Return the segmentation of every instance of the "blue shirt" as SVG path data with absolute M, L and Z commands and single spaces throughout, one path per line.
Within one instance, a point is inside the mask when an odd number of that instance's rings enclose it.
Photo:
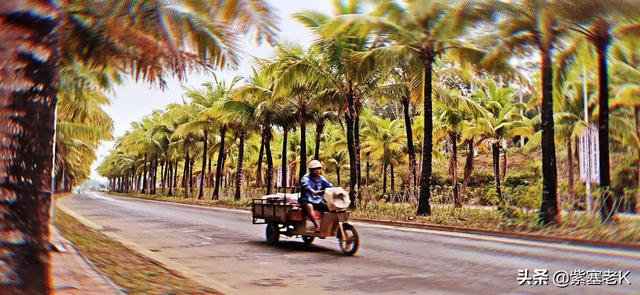
M 301 195 L 300 199 L 308 201 L 312 203 L 319 204 L 325 198 L 321 195 L 313 195 L 310 191 L 310 189 L 317 190 L 323 190 L 327 188 L 333 187 L 333 185 L 323 177 L 319 176 L 315 181 L 309 174 L 305 174 L 301 180 Z

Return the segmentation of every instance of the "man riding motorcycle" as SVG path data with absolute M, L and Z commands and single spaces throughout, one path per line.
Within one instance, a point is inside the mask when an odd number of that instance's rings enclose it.
M 313 214 L 314 210 L 325 212 L 330 211 L 324 199 L 324 189 L 333 187 L 333 185 L 322 176 L 322 165 L 320 161 L 316 160 L 312 160 L 309 164 L 309 173 L 305 174 L 301 180 L 301 193 L 298 201 L 305 215 L 313 222 L 316 231 L 319 231 L 319 226 Z

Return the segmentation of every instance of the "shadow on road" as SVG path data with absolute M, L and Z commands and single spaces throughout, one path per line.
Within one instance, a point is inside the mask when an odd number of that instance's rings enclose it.
M 304 244 L 302 241 L 298 241 L 291 239 L 293 240 L 282 240 L 275 245 L 270 245 L 265 241 L 250 241 L 249 244 L 262 247 L 268 247 L 273 250 L 274 249 L 282 250 L 282 252 L 303 252 L 314 253 L 333 254 L 337 256 L 343 256 L 339 249 L 338 249 L 336 244 L 336 249 L 327 248 L 325 247 L 313 244 L 309 245 Z

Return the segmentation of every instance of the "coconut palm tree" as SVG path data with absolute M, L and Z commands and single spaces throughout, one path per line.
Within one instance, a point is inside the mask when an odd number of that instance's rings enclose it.
M 219 199 L 220 188 L 225 160 L 225 139 L 229 127 L 231 118 L 228 113 L 224 112 L 222 108 L 226 102 L 231 101 L 237 84 L 242 79 L 238 77 L 234 77 L 230 82 L 223 81 L 216 78 L 214 83 L 208 83 L 204 84 L 205 90 L 195 97 L 201 97 L 202 104 L 198 104 L 199 112 L 199 116 L 205 120 L 200 122 L 206 127 L 211 127 L 212 119 L 216 122 L 219 129 L 220 137 L 219 147 L 214 188 L 212 195 L 212 199 Z M 203 175 L 205 165 L 203 159 L 202 169 Z M 202 184 L 205 178 L 202 175 L 201 182 Z M 205 157 L 206 149 L 203 153 L 203 157 Z
M 202 132 L 202 141 L 203 145 L 201 173 L 198 198 L 200 199 L 204 197 L 204 182 L 206 175 L 206 168 L 208 149 L 209 134 L 213 132 L 216 127 L 220 129 L 221 136 L 220 147 L 220 151 L 224 151 L 224 139 L 227 126 L 226 121 L 227 117 L 225 113 L 219 111 L 223 106 L 225 102 L 231 99 L 231 93 L 235 85 L 239 82 L 240 78 L 235 77 L 228 86 L 225 81 L 220 81 L 214 74 L 212 83 L 204 83 L 201 89 L 186 89 L 185 96 L 191 99 L 191 103 L 196 113 L 194 118 L 184 126 L 190 129 L 200 129 Z M 221 171 L 217 168 L 216 179 L 218 183 Z M 221 155 L 224 160 L 224 153 L 219 152 L 218 166 L 219 168 Z M 219 185 L 215 184 L 216 188 Z
M 484 116 L 480 116 L 471 122 L 467 121 L 462 128 L 462 137 L 467 138 L 479 138 L 479 143 L 491 146 L 495 183 L 495 187 L 498 198 L 498 208 L 502 209 L 505 204 L 505 200 L 502 194 L 501 188 L 500 165 L 500 153 L 503 149 L 505 162 L 506 160 L 506 149 L 507 140 L 511 139 L 517 136 L 529 136 L 533 135 L 533 129 L 531 126 L 521 114 L 520 109 L 524 108 L 524 105 L 519 103 L 511 103 L 513 93 L 513 89 L 499 87 L 492 81 L 487 81 L 485 88 L 479 91 L 474 94 L 476 100 L 478 100 L 478 104 L 486 110 Z
M 349 154 L 350 172 L 350 181 L 349 188 L 352 207 L 357 205 L 356 199 L 361 182 L 360 151 L 360 115 L 364 102 L 375 89 L 379 81 L 383 79 L 384 68 L 377 65 L 373 56 L 365 54 L 369 49 L 380 45 L 366 36 L 358 36 L 348 33 L 343 30 L 338 31 L 334 30 L 338 21 L 343 17 L 360 13 L 363 9 L 363 3 L 359 1 L 352 1 L 347 4 L 338 1 L 334 1 L 336 16 L 329 16 L 314 12 L 295 13 L 294 17 L 318 37 L 311 52 L 318 53 L 304 58 L 299 58 L 288 67 L 287 71 L 283 73 L 283 79 L 291 81 L 309 80 L 316 81 L 318 89 L 324 89 L 323 98 L 338 98 L 344 112 Z
M 49 233 L 48 228 L 53 162 L 53 149 L 55 129 L 55 112 L 59 67 L 82 60 L 96 68 L 113 67 L 146 81 L 161 81 L 166 74 L 177 74 L 180 78 L 190 65 L 210 64 L 220 66 L 237 62 L 238 50 L 236 35 L 228 33 L 235 29 L 246 33 L 256 28 L 259 38 L 272 39 L 275 28 L 270 8 L 264 1 L 155 1 L 143 0 L 91 2 L 81 1 L 65 1 L 58 5 L 51 1 L 30 1 L 3 3 L 0 8 L 1 35 L 0 42 L 3 74 L 3 82 L 0 100 L 5 114 L 25 114 L 24 116 L 0 116 L 0 125 L 15 126 L 2 133 L 2 138 L 12 138 L 13 142 L 3 146 L 2 154 L 13 155 L 3 167 L 1 172 L 11 171 L 12 177 L 6 177 L 0 185 L 13 188 L 2 194 L 8 196 L 20 196 L 9 208 L 11 219 L 4 220 L 5 227 L 25 236 L 24 242 L 19 244 L 1 242 L 4 251 L 12 254 L 2 271 L 2 276 L 13 279 L 1 281 L 8 293 L 47 293 L 50 285 L 49 255 L 44 255 Z M 23 182 L 37 185 L 19 185 Z M 23 212 L 17 208 L 30 208 Z
M 598 65 L 598 100 L 599 110 L 598 123 L 600 180 L 599 184 L 603 192 L 602 196 L 601 219 L 605 222 L 611 221 L 615 214 L 614 199 L 608 190 L 611 182 L 610 175 L 609 152 L 609 79 L 607 55 L 611 44 L 615 37 L 631 34 L 640 37 L 640 28 L 636 22 L 628 22 L 620 21 L 623 17 L 640 18 L 640 4 L 636 1 L 623 0 L 603 1 L 582 0 L 584 1 L 556 1 L 554 13 L 566 24 L 568 28 L 579 34 L 582 38 L 578 38 L 576 42 L 586 41 L 592 44 L 596 49 Z
M 103 93 L 104 89 L 116 81 L 118 77 L 113 77 L 110 72 L 91 72 L 80 64 L 64 67 L 60 74 L 61 83 L 58 99 L 56 130 L 56 151 L 54 185 L 56 191 L 67 192 L 90 176 L 91 163 L 97 158 L 95 152 L 101 140 L 110 140 L 112 136 L 113 122 L 101 107 L 109 103 L 108 99 Z
M 307 152 L 306 141 L 306 127 L 309 120 L 312 119 L 313 110 L 318 109 L 319 101 L 315 95 L 318 91 L 318 81 L 295 71 L 296 67 L 292 67 L 301 60 L 310 60 L 315 58 L 318 54 L 312 49 L 306 51 L 298 46 L 290 45 L 276 47 L 276 58 L 268 61 L 262 61 L 261 66 L 265 72 L 272 77 L 274 77 L 273 98 L 290 103 L 295 111 L 297 121 L 300 127 L 301 145 L 299 178 L 302 178 L 306 172 Z M 322 101 L 323 105 L 328 101 Z
M 271 151 L 271 142 L 273 138 L 273 125 L 287 116 L 291 112 L 277 100 L 273 98 L 273 83 L 274 79 L 267 73 L 263 71 L 259 72 L 254 70 L 252 75 L 248 83 L 238 88 L 234 93 L 234 97 L 241 98 L 228 103 L 227 107 L 245 113 L 247 117 L 252 117 L 262 137 L 262 143 L 266 156 L 267 164 L 266 193 L 270 195 L 274 185 L 273 180 L 273 159 Z M 258 162 L 258 167 L 262 164 Z
M 326 30 L 330 32 L 342 32 L 347 30 L 359 36 L 367 36 L 373 33 L 382 34 L 394 42 L 381 51 L 393 52 L 397 54 L 382 54 L 377 56 L 393 57 L 400 55 L 412 55 L 421 62 L 423 79 L 413 79 L 421 82 L 423 96 L 424 136 L 420 193 L 417 215 L 430 215 L 431 209 L 429 201 L 431 196 L 430 189 L 432 173 L 432 134 L 433 128 L 432 117 L 433 69 L 436 59 L 446 52 L 455 53 L 459 58 L 478 60 L 482 52 L 461 41 L 457 38 L 464 34 L 466 28 L 482 19 L 492 17 L 494 9 L 487 9 L 491 5 L 482 5 L 478 2 L 458 1 L 434 1 L 407 1 L 406 5 L 400 4 L 394 1 L 380 1 L 371 15 L 347 15 L 333 22 Z
M 542 140 L 542 159 L 543 185 L 540 215 L 540 222 L 544 224 L 556 223 L 560 221 L 557 192 L 557 173 L 554 136 L 553 103 L 554 96 L 553 91 L 553 64 L 552 60 L 553 50 L 560 36 L 564 31 L 560 23 L 556 18 L 556 2 L 537 0 L 527 0 L 512 4 L 499 2 L 493 3 L 494 7 L 504 13 L 502 20 L 498 25 L 499 33 L 498 43 L 494 47 L 493 53 L 488 55 L 484 62 L 488 63 L 504 59 L 504 55 L 528 55 L 532 50 L 536 50 L 540 57 L 541 89 L 542 96 L 541 107 Z
M 445 88 L 438 89 L 438 99 L 435 104 L 435 111 L 441 115 L 436 117 L 439 123 L 433 130 L 433 141 L 440 142 L 445 139 L 449 142 L 451 149 L 449 164 L 453 188 L 454 204 L 456 208 L 462 207 L 462 203 L 458 189 L 458 174 L 457 170 L 458 162 L 458 147 L 459 141 L 462 135 L 463 126 L 466 122 L 477 119 L 486 115 L 486 110 L 472 99 L 464 96 L 457 90 L 452 90 Z
M 412 123 L 411 107 L 417 103 L 421 98 L 421 89 L 415 85 L 418 81 L 418 77 L 422 70 L 419 60 L 415 60 L 415 56 L 411 55 L 399 55 L 397 58 L 397 66 L 390 69 L 390 73 L 389 80 L 377 88 L 373 96 L 388 100 L 394 100 L 399 99 L 402 105 L 403 116 L 407 143 L 406 143 L 409 160 L 409 167 L 411 174 L 411 182 L 410 187 L 413 191 L 417 183 L 417 166 Z
M 237 96 L 237 93 L 243 93 L 241 92 L 236 92 L 234 100 L 226 101 L 223 106 L 223 111 L 227 113 L 228 119 L 227 121 L 231 129 L 234 130 L 238 139 L 238 155 L 236 167 L 236 173 L 234 199 L 238 200 L 241 198 L 242 182 L 244 175 L 244 165 L 245 139 L 249 132 L 259 129 L 259 125 L 256 120 L 256 110 L 253 106 L 254 100 L 248 97 Z
M 626 108 L 630 113 L 631 120 L 635 122 L 634 130 L 636 139 L 640 139 L 640 105 L 638 101 L 640 97 L 640 82 L 640 62 L 634 53 L 636 49 L 639 45 L 637 39 L 632 35 L 627 38 L 617 41 L 612 48 L 611 53 L 611 69 L 612 73 L 611 82 L 618 85 L 615 99 L 611 101 L 610 108 L 617 109 L 622 109 Z M 640 162 L 640 142 L 631 140 L 626 146 L 637 146 L 636 150 L 639 164 Z M 636 187 L 636 212 L 640 211 L 640 189 Z M 614 132 L 629 129 L 627 128 L 614 128 L 610 128 Z M 640 170 L 639 168 L 637 178 L 640 184 Z M 615 120 L 619 116 L 611 116 Z
M 383 175 L 383 194 L 387 194 L 387 168 L 391 166 L 391 180 L 393 184 L 394 178 L 393 167 L 399 162 L 398 157 L 404 148 L 403 144 L 406 139 L 403 130 L 402 121 L 398 119 L 395 120 L 385 119 L 373 115 L 365 117 L 365 128 L 363 128 L 363 135 L 365 139 L 363 143 L 364 148 L 363 152 L 368 153 L 372 158 L 377 159 L 382 167 Z
M 327 171 L 332 171 L 336 173 L 336 185 L 341 186 L 342 181 L 341 172 L 345 167 L 349 168 L 349 164 L 347 160 L 348 156 L 348 151 L 344 128 L 339 124 L 327 126 L 327 131 L 325 135 L 325 143 L 327 143 L 321 150 L 321 157 L 324 161 Z

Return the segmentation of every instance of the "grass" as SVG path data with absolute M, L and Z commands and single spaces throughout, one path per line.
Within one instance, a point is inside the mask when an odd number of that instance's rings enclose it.
M 640 243 L 640 219 L 619 216 L 617 222 L 606 224 L 601 223 L 597 215 L 590 215 L 579 213 L 563 213 L 562 218 L 562 224 L 557 226 L 543 226 L 538 223 L 538 215 L 537 211 L 512 210 L 508 215 L 496 210 L 489 210 L 477 208 L 454 208 L 450 206 L 438 205 L 432 206 L 432 215 L 427 217 L 416 217 L 415 213 L 417 208 L 411 204 L 389 203 L 380 201 L 367 204 L 360 210 L 353 211 L 352 216 L 373 219 L 399 221 L 406 221 L 422 223 L 455 226 L 491 230 L 530 233 L 553 236 L 578 238 L 613 242 Z
M 81 254 L 92 262 L 100 271 L 106 275 L 116 284 L 125 290 L 126 294 L 221 294 L 213 290 L 202 286 L 191 280 L 174 273 L 153 261 L 98 232 L 83 225 L 73 218 L 56 208 L 54 224 L 68 240 L 75 244 Z
M 562 219 L 562 224 L 558 226 L 543 226 L 538 223 L 538 213 L 532 210 L 510 209 L 508 214 L 495 210 L 475 207 L 455 208 L 449 205 L 432 204 L 432 215 L 427 217 L 416 217 L 416 208 L 414 204 L 400 203 L 391 203 L 383 201 L 370 201 L 363 204 L 362 208 L 351 213 L 353 217 L 365 218 L 381 220 L 403 221 L 491 230 L 539 234 L 552 236 L 578 238 L 613 242 L 640 243 L 640 219 L 619 216 L 617 221 L 610 224 L 602 224 L 597 215 L 588 215 L 579 213 L 563 214 Z M 233 200 L 232 198 L 222 198 L 218 200 L 198 200 L 195 204 L 200 205 L 239 208 L 248 208 L 250 204 L 250 199 Z M 160 195 L 155 196 L 142 194 L 114 194 L 130 197 L 190 204 L 194 204 L 193 198 L 175 197 Z

